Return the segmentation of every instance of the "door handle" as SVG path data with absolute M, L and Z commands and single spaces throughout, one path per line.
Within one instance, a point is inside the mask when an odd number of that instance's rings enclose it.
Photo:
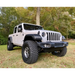
M 14 36 L 14 35 L 13 34 L 13 36 Z
M 16 36 L 18 36 L 17 34 Z
M 24 36 L 24 34 L 21 35 Z

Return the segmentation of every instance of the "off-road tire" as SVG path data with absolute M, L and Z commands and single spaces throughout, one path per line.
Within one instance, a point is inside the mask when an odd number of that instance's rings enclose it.
M 13 50 L 13 45 L 9 39 L 7 45 L 7 50 L 9 51 Z
M 56 51 L 52 52 L 52 54 L 60 57 L 65 56 L 67 52 L 67 48 L 65 46 L 63 49 L 58 52 Z
M 22 57 L 24 62 L 28 64 L 31 64 L 36 62 L 38 58 L 38 49 L 37 45 L 34 41 L 28 40 L 24 42 L 22 49 Z M 26 57 L 24 53 L 24 52 L 27 47 L 28 47 L 29 56 L 26 58 Z

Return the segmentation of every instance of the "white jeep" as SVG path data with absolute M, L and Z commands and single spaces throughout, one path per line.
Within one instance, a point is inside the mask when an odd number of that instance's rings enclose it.
M 59 32 L 44 30 L 41 26 L 27 23 L 22 23 L 14 27 L 14 29 L 13 34 L 9 35 L 8 37 L 8 41 L 7 48 L 9 51 L 14 49 L 12 48 L 16 46 L 21 46 L 22 48 L 22 57 L 24 62 L 30 64 L 34 63 L 36 62 L 38 58 L 39 52 L 51 52 L 53 55 L 60 56 L 60 57 L 65 55 L 67 51 L 66 45 L 67 47 L 68 43 L 69 42 L 65 42 L 61 40 L 63 39 L 61 33 Z

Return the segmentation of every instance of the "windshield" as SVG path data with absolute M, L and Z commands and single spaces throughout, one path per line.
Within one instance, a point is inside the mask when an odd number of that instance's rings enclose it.
M 32 25 L 26 24 L 24 24 L 24 29 L 27 30 L 45 30 L 40 26 Z

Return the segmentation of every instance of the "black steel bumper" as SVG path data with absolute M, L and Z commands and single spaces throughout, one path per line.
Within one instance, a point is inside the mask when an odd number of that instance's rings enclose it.
M 68 46 L 68 42 L 61 41 L 63 42 L 37 42 L 38 46 L 44 49 L 55 48 L 62 48 Z

